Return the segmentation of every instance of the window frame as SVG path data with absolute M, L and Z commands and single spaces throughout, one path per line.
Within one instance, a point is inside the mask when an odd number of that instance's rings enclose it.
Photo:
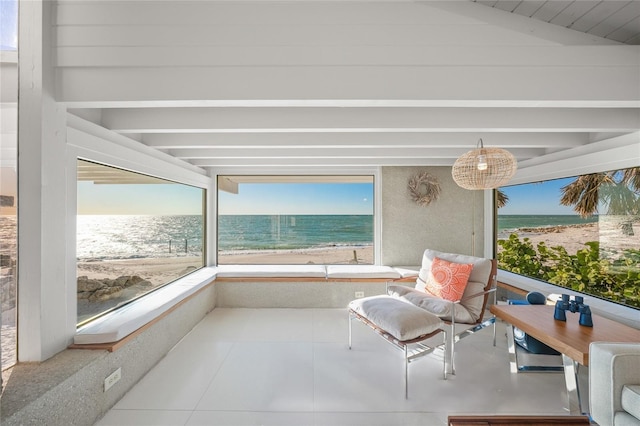
M 570 181 L 562 185 L 565 185 L 574 182 L 581 177 L 590 175 L 588 173 L 562 178 L 547 179 L 535 182 L 504 185 L 507 188 L 525 185 L 536 185 L 563 179 L 569 179 Z M 574 292 L 584 296 L 588 296 L 612 303 L 628 307 L 640 311 L 640 306 L 636 307 L 620 302 L 615 301 L 601 295 L 584 290 L 583 291 L 573 290 Z M 543 280 L 542 278 L 510 272 L 521 277 L 531 279 L 556 287 L 559 292 L 565 293 L 570 288 Z M 499 240 L 498 235 L 498 228 L 499 208 L 495 204 L 494 211 L 494 216 L 496 225 L 494 229 L 494 240 L 496 244 L 495 252 L 498 253 L 497 241 Z M 615 169 L 613 170 L 608 170 L 604 173 L 620 173 L 626 169 Z M 599 212 L 596 207 L 595 213 L 604 216 L 608 216 L 606 212 Z M 586 243 L 589 241 L 582 241 L 583 245 L 580 249 L 587 249 Z M 582 223 L 600 223 L 600 219 L 589 222 L 585 221 Z M 598 234 L 598 241 L 601 241 L 602 235 L 601 230 Z M 558 195 L 558 205 L 560 205 L 561 194 Z M 575 255 L 574 251 L 568 251 L 569 255 Z M 580 217 L 576 212 L 573 216 Z M 621 248 L 615 247 L 616 251 Z M 548 244 L 547 248 L 552 248 Z M 518 238 L 522 241 L 522 237 Z M 495 191 L 497 195 L 497 188 Z M 569 205 L 567 209 L 571 208 Z M 599 259 L 603 259 L 601 256 Z M 505 240 L 506 238 L 500 239 Z
M 77 327 L 80 328 L 103 316 L 107 315 L 148 295 L 158 290 L 207 266 L 206 262 L 207 256 L 206 247 L 207 249 L 207 228 L 206 224 L 207 210 L 206 202 L 207 198 L 207 190 L 193 185 L 189 185 L 155 176 L 151 176 L 146 174 L 131 170 L 126 170 L 115 166 L 97 162 L 89 159 L 78 157 L 76 161 L 76 182 L 79 182 L 77 175 L 80 161 L 91 163 L 100 166 L 117 170 L 119 172 L 124 172 L 147 177 L 164 181 L 168 184 L 175 184 L 187 186 L 198 189 L 202 191 L 202 199 L 201 203 L 202 213 L 202 249 L 202 264 L 196 269 L 184 275 L 175 278 L 165 283 L 156 286 L 130 299 L 120 302 L 115 306 L 94 314 L 82 320 L 77 320 Z M 77 246 L 77 217 L 76 219 L 76 248 Z
M 381 221 L 382 212 L 381 193 L 382 189 L 381 180 L 381 167 L 376 166 L 374 167 L 324 167 L 314 168 L 314 170 L 293 168 L 285 170 L 275 170 L 272 168 L 253 168 L 249 169 L 241 167 L 235 168 L 219 168 L 212 177 L 215 187 L 215 197 L 216 201 L 215 212 L 215 217 L 213 226 L 214 232 L 209 235 L 215 246 L 215 250 L 212 255 L 217 263 L 218 246 L 217 248 L 218 237 L 217 233 L 218 217 L 217 195 L 219 190 L 218 185 L 218 178 L 224 176 L 240 175 L 245 176 L 348 176 L 372 176 L 373 180 L 373 243 L 374 247 L 373 260 L 373 265 L 380 265 L 381 259 Z
M 637 148 L 637 142 L 640 135 L 640 131 L 633 132 L 576 148 L 552 154 L 527 164 L 519 164 L 519 170 L 509 184 L 533 183 L 539 181 L 570 177 L 582 174 L 594 173 L 640 166 L 640 152 Z M 637 310 L 635 309 L 593 297 L 585 296 L 585 303 L 589 304 L 594 313 L 619 321 L 632 326 L 637 326 Z M 497 278 L 498 282 L 517 287 L 525 291 L 537 291 L 547 294 L 557 293 L 559 288 L 554 285 L 499 269 Z M 496 227 L 492 222 L 497 219 L 494 214 L 493 200 L 495 196 L 493 189 L 485 192 L 485 235 L 492 238 L 485 238 L 485 255 L 495 257 L 496 251 Z M 584 295 L 567 289 L 564 293 L 575 295 Z M 487 199 L 491 200 L 488 204 Z
M 141 146 L 125 137 L 118 135 L 71 114 L 67 114 L 68 119 L 67 136 L 67 170 L 74 170 L 76 173 L 67 173 L 66 202 L 67 209 L 66 244 L 67 261 L 65 266 L 67 281 L 66 287 L 68 306 L 66 313 L 68 324 L 73 324 L 73 335 L 79 327 L 85 326 L 91 322 L 77 323 L 77 264 L 76 245 L 77 225 L 77 160 L 80 159 L 194 187 L 204 190 L 203 215 L 204 220 L 203 267 L 212 266 L 211 254 L 213 246 L 209 232 L 211 228 L 212 212 L 215 208 L 211 195 L 214 187 L 212 180 L 202 169 L 147 147 Z M 155 289 L 166 288 L 181 280 L 178 279 Z M 136 300 L 144 300 L 144 295 Z M 153 290 L 145 295 L 154 294 Z M 111 310 L 106 315 L 115 311 Z

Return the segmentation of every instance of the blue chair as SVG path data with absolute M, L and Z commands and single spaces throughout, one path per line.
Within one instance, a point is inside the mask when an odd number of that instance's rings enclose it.
M 515 326 L 513 330 L 514 340 L 516 344 L 529 352 L 535 354 L 556 355 L 560 355 L 560 353 L 554 349 L 527 334 Z M 538 292 L 529 292 L 524 300 L 508 300 L 508 303 L 512 305 L 528 305 L 545 304 L 546 300 L 545 296 Z

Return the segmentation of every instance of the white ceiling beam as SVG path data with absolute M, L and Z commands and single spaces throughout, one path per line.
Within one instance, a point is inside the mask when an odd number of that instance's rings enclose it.
M 317 23 L 356 25 L 394 24 L 399 25 L 449 23 L 455 21 L 470 24 L 478 24 L 477 20 L 471 17 L 461 18 L 443 10 L 429 8 L 431 2 L 418 2 L 411 0 L 315 1 L 240 1 L 216 0 L 185 2 L 181 0 L 141 1 L 97 1 L 57 0 L 56 25 L 138 25 L 143 22 L 155 25 L 172 26 L 177 22 L 193 26 L 198 25 L 210 26 L 227 25 L 231 22 L 249 26 L 259 26 L 268 23 L 275 25 L 288 25 L 294 22 L 301 26 Z
M 257 132 L 261 133 L 312 132 L 425 132 L 429 131 L 438 132 L 454 131 L 465 132 L 508 132 L 519 131 L 542 132 L 568 132 L 632 131 L 640 129 L 640 112 L 636 109 L 600 109 L 596 108 L 576 109 L 440 108 L 276 108 L 164 108 L 152 109 L 139 108 L 135 109 L 112 109 L 103 111 L 102 124 L 109 129 L 123 133 L 212 133 Z
M 281 173 L 283 172 L 277 168 L 284 167 L 303 167 L 305 171 L 315 167 L 319 168 L 334 167 L 367 166 L 373 167 L 384 166 L 451 166 L 455 160 L 442 158 L 407 158 L 349 157 L 351 158 L 339 157 L 332 157 L 330 158 L 275 158 L 266 160 L 258 158 L 243 158 L 234 160 L 213 158 L 207 159 L 196 159 L 189 161 L 193 165 L 204 168 L 213 168 L 222 167 L 226 169 L 234 168 L 259 167 L 261 171 L 271 168 Z
M 621 67 L 491 67 L 353 66 L 276 67 L 254 66 L 250 67 L 138 68 L 58 68 L 58 100 L 72 107 L 120 102 L 219 100 L 302 100 L 306 99 L 359 100 L 401 100 L 516 101 L 536 101 L 564 103 L 568 100 L 587 107 L 602 101 L 625 107 L 640 105 L 640 66 Z
M 183 67 L 268 66 L 415 66 L 434 67 L 438 66 L 507 67 L 606 67 L 610 68 L 638 66 L 639 46 L 532 46 L 476 45 L 469 43 L 462 45 L 446 45 L 427 46 L 405 40 L 400 46 L 391 43 L 356 45 L 331 44 L 305 45 L 300 43 L 269 46 L 262 44 L 244 45 L 228 44 L 208 46 L 204 45 L 152 46 L 113 46 L 59 47 L 56 51 L 56 67 Z
M 223 148 L 243 147 L 247 148 L 276 147 L 305 147 L 322 146 L 327 148 L 345 146 L 367 148 L 382 147 L 390 145 L 397 147 L 414 147 L 447 148 L 475 146 L 479 138 L 483 139 L 485 145 L 506 148 L 542 148 L 552 146 L 558 148 L 567 148 L 579 146 L 590 142 L 590 135 L 586 133 L 508 133 L 504 132 L 471 134 L 467 133 L 397 133 L 334 133 L 330 134 L 300 133 L 232 133 L 228 134 L 210 133 L 200 134 L 188 133 L 144 134 L 143 141 L 146 145 L 158 149 L 169 149 L 218 147 Z
M 180 46 L 221 46 L 233 44 L 239 48 L 258 44 L 265 46 L 292 46 L 309 45 L 313 46 L 420 45 L 425 46 L 443 44 L 452 46 L 472 44 L 478 46 L 491 42 L 503 45 L 508 44 L 513 45 L 527 41 L 526 45 L 531 45 L 532 36 L 505 40 L 505 31 L 486 25 L 471 24 L 462 22 L 440 23 L 427 22 L 421 23 L 407 23 L 400 25 L 396 23 L 363 24 L 349 23 L 326 23 L 316 22 L 305 24 L 294 22 L 272 24 L 265 22 L 252 25 L 243 22 L 223 23 L 216 25 L 154 25 L 142 21 L 133 25 L 59 25 L 55 28 L 58 47 L 103 47 L 114 46 L 125 47 L 147 46 L 151 47 L 162 46 L 170 48 Z M 476 31 L 475 38 L 469 39 L 470 31 Z
M 261 158 L 265 159 L 296 158 L 313 158 L 317 159 L 326 158 L 358 158 L 362 157 L 377 158 L 414 158 L 418 157 L 431 158 L 456 158 L 467 152 L 470 148 L 399 148 L 394 146 L 364 149 L 359 147 L 345 147 L 328 149 L 324 147 L 311 147 L 297 148 L 292 147 L 280 148 L 269 147 L 265 148 L 220 148 L 180 149 L 170 150 L 169 154 L 175 157 L 188 160 L 214 158 L 218 159 Z M 546 150 L 539 148 L 519 148 L 509 150 L 516 158 L 521 159 L 543 155 Z

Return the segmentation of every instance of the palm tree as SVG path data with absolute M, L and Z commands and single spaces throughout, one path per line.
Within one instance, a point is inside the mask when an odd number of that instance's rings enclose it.
M 505 206 L 509 200 L 509 198 L 504 192 L 497 188 L 496 193 L 496 200 L 497 208 L 501 208 Z
M 608 208 L 607 214 L 632 216 L 640 214 L 640 168 L 630 168 L 623 171 L 602 172 L 579 176 L 572 182 L 561 188 L 562 194 L 560 204 L 567 206 L 574 206 L 574 211 L 584 218 L 591 216 L 598 212 L 599 203 L 607 204 Z M 627 235 L 634 235 L 632 226 L 633 220 L 630 218 L 622 224 L 623 233 Z

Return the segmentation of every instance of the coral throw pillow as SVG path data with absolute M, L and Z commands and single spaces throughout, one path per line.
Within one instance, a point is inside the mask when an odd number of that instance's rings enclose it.
M 425 291 L 437 297 L 452 301 L 459 301 L 462 297 L 474 264 L 461 264 L 446 261 L 437 257 L 435 257 L 431 265 L 431 269 L 425 287 Z

